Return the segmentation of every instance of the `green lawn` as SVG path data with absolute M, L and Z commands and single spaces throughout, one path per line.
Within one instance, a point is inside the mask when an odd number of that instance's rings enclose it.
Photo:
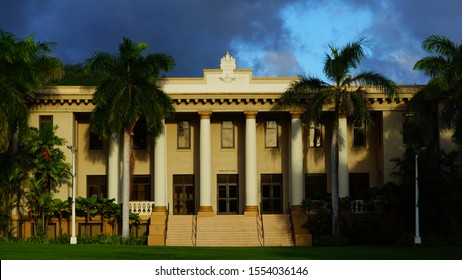
M 79 244 L 75 245 L 63 244 L 12 243 L 0 243 L 0 259 L 5 260 L 281 260 L 298 260 L 302 259 L 309 260 L 416 260 L 420 259 L 435 260 L 451 259 L 462 260 L 462 247 L 388 247 L 372 246 L 320 247 L 230 247 L 152 247 L 144 246 Z

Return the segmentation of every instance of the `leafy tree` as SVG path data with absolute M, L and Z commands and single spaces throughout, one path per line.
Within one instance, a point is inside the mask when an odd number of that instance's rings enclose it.
M 432 35 L 423 41 L 422 48 L 431 55 L 418 60 L 414 66 L 414 70 L 419 70 L 430 76 L 430 80 L 424 89 L 412 99 L 427 101 L 442 101 L 443 106 L 440 119 L 441 124 L 444 129 L 448 129 L 452 131 L 452 138 L 455 143 L 462 144 L 462 120 L 460 119 L 462 115 L 462 44 L 456 44 L 444 36 Z
M 53 203 L 54 194 L 57 190 L 58 184 L 65 182 L 70 178 L 71 170 L 70 164 L 66 162 L 64 154 L 58 147 L 65 145 L 65 140 L 55 135 L 58 126 L 46 125 L 40 129 L 34 128 L 29 128 L 29 133 L 23 138 L 22 145 L 22 149 L 23 153 L 22 158 L 25 162 L 26 170 L 34 175 L 30 180 L 30 186 L 26 193 L 27 206 L 29 206 L 30 216 L 33 220 L 35 225 L 35 233 L 42 237 L 46 237 L 46 231 L 49 220 L 54 214 L 55 209 Z
M 47 230 L 49 219 L 53 214 L 53 193 L 43 191 L 45 183 L 43 178 L 31 178 L 29 188 L 26 192 L 25 199 L 26 197 L 26 206 L 28 206 L 29 212 L 29 217 L 33 220 L 34 230 L 34 235 L 40 238 L 46 238 L 47 234 Z
M 12 210 L 19 208 L 19 203 L 24 191 L 22 187 L 22 183 L 26 177 L 25 173 L 20 169 L 16 159 L 18 157 L 14 154 L 4 153 L 6 154 L 0 154 L 0 232 L 3 236 L 8 238 L 12 237 L 13 228 L 12 221 Z
M 93 196 L 89 198 L 78 197 L 76 200 L 76 209 L 79 215 L 85 217 L 85 235 L 89 235 L 88 230 L 88 225 L 92 218 L 96 216 L 98 212 L 97 200 L 97 196 Z
M 133 148 L 133 130 L 138 120 L 142 118 L 146 121 L 146 127 L 149 134 L 153 137 L 157 137 L 163 130 L 163 124 L 162 120 L 172 115 L 174 111 L 171 99 L 158 87 L 155 80 L 159 75 L 161 71 L 171 71 L 175 63 L 171 56 L 160 53 L 154 53 L 143 56 L 143 52 L 149 46 L 143 42 L 137 44 L 127 38 L 123 38 L 118 54 L 112 54 L 105 52 L 95 52 L 92 58 L 87 61 L 86 65 L 91 72 L 101 74 L 104 78 L 102 83 L 97 86 L 93 99 L 96 105 L 91 118 L 91 130 L 106 139 L 116 135 L 123 134 L 123 158 L 124 162 L 122 212 L 122 237 L 126 242 L 129 238 L 129 192 L 132 181 L 132 175 L 134 163 Z
M 62 64 L 59 58 L 48 56 L 57 44 L 49 42 L 35 42 L 33 35 L 21 40 L 17 39 L 13 33 L 7 32 L 0 28 L 0 132 L 0 153 L 5 152 L 8 148 L 13 134 L 19 130 L 19 136 L 26 132 L 28 127 L 27 123 L 28 119 L 28 108 L 26 104 L 26 99 L 30 97 L 30 92 L 43 87 L 53 80 L 61 78 L 63 74 Z
M 84 64 L 80 63 L 78 64 L 68 64 L 64 65 L 64 76 L 61 80 L 51 83 L 51 85 L 61 85 L 82 86 L 92 86 L 97 85 L 102 83 L 102 77 L 94 73 L 90 73 L 85 70 Z
M 58 147 L 62 146 L 66 143 L 66 139 L 56 136 L 57 126 L 45 125 L 40 129 L 34 128 L 30 128 L 28 135 L 24 139 L 23 145 L 24 147 L 24 159 L 28 166 L 28 170 L 37 178 L 42 178 L 45 188 L 41 192 L 45 192 L 56 191 L 57 184 L 65 182 L 70 178 L 71 172 L 71 165 L 65 161 L 64 153 Z
M 325 55 L 323 72 L 331 84 L 313 76 L 300 76 L 298 81 L 293 82 L 281 97 L 279 104 L 286 107 L 302 106 L 303 114 L 303 120 L 307 122 L 320 120 L 322 111 L 330 107 L 334 114 L 332 131 L 328 138 L 332 139 L 331 147 L 332 185 L 332 214 L 333 232 L 336 235 L 340 233 L 338 216 L 339 212 L 339 179 L 338 175 L 339 159 L 339 117 L 351 117 L 356 121 L 370 126 L 372 119 L 368 104 L 365 100 L 366 91 L 365 84 L 382 90 L 390 99 L 398 94 L 398 88 L 395 83 L 378 73 L 368 71 L 355 74 L 350 72 L 356 69 L 365 56 L 363 46 L 366 38 L 362 38 L 357 41 L 346 44 L 342 49 L 329 44 L 330 54 Z M 305 101 L 301 106 L 300 101 Z
M 58 218 L 59 234 L 60 238 L 62 235 L 62 222 L 63 218 L 69 218 L 71 214 L 71 207 L 72 199 L 69 203 L 69 199 L 64 201 L 56 197 L 53 201 L 53 211 L 54 215 Z

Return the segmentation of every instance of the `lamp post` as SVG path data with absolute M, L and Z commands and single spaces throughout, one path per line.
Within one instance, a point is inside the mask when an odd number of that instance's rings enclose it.
M 72 154 L 72 231 L 70 240 L 70 244 L 77 244 L 77 238 L 75 232 L 76 219 L 75 198 L 76 194 L 75 173 L 75 158 L 76 148 L 69 144 L 68 146 L 67 144 L 67 148 L 71 150 Z
M 421 147 L 419 151 L 416 153 L 415 158 L 415 233 L 414 244 L 417 245 L 421 245 L 420 229 L 419 220 L 419 185 L 418 160 L 419 154 L 428 149 L 425 147 Z

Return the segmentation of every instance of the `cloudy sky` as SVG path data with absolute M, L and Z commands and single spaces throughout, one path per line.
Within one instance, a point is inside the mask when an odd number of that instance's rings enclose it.
M 324 79 L 322 68 L 323 60 L 329 44 L 341 47 L 347 43 L 367 36 L 367 56 L 359 70 L 379 71 L 400 84 L 425 84 L 428 78 L 412 69 L 416 61 L 427 54 L 421 49 L 421 42 L 431 34 L 443 35 L 458 43 L 462 43 L 462 0 L 164 0 L 0 0 L 0 27 L 22 38 L 36 33 L 36 40 L 58 43 L 54 55 L 59 56 L 65 64 L 79 63 L 90 57 L 95 50 L 115 52 L 124 35 L 137 42 L 144 41 L 149 44 L 151 52 L 166 52 L 174 56 L 177 66 L 167 77 L 201 77 L 203 68 L 219 68 L 219 59 L 228 51 L 237 59 L 237 68 L 252 68 L 255 76 L 295 76 L 299 74 L 313 75 Z

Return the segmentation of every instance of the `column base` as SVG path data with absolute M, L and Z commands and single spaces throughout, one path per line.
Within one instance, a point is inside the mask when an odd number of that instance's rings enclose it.
M 198 212 L 198 216 L 205 217 L 210 217 L 214 216 L 214 215 L 213 211 L 212 206 L 200 206 Z
M 154 212 L 165 212 L 167 211 L 167 207 L 165 206 L 154 206 L 153 211 Z
M 308 215 L 305 210 L 305 208 L 301 205 L 292 205 L 290 209 L 292 218 L 294 235 L 295 239 L 295 246 L 312 246 L 312 236 L 309 231 L 307 226 L 308 220 Z
M 147 243 L 148 246 L 165 246 L 165 234 L 167 214 L 165 210 L 166 210 L 165 206 L 157 206 L 160 207 L 165 207 L 164 211 L 155 211 L 151 214 L 149 228 L 149 233 Z
M 244 213 L 245 216 L 256 216 L 258 212 L 258 206 L 245 206 Z

